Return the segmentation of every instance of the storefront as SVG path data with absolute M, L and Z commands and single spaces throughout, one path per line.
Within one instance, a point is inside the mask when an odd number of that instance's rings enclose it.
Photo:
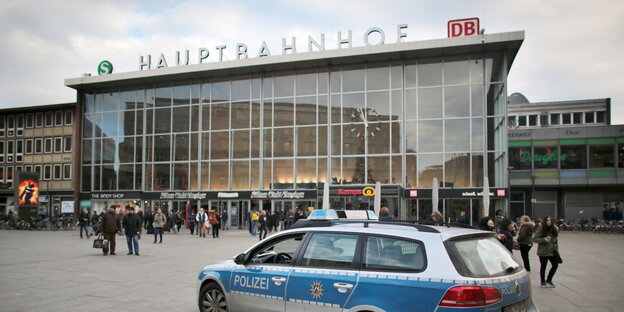
M 283 55 L 263 56 L 226 61 L 150 69 L 141 64 L 141 71 L 65 80 L 66 85 L 78 91 L 78 107 L 81 113 L 80 197 L 97 204 L 90 194 L 114 192 L 139 192 L 139 198 L 130 198 L 152 208 L 180 209 L 190 201 L 191 206 L 228 210 L 233 224 L 242 222 L 244 211 L 255 208 L 281 210 L 321 206 L 323 184 L 330 183 L 331 207 L 346 209 L 371 209 L 372 198 L 348 192 L 380 182 L 382 186 L 382 205 L 388 206 L 394 215 L 402 217 L 419 217 L 427 211 L 424 201 L 417 203 L 416 215 L 404 189 L 431 190 L 432 178 L 437 178 L 443 189 L 482 188 L 486 176 L 492 188 L 507 188 L 506 93 L 507 74 L 524 38 L 523 31 L 424 41 L 370 44 L 364 47 L 345 47 L 302 53 L 286 49 Z M 473 210 L 480 198 L 441 204 L 445 213 L 467 205 Z M 492 201 L 493 209 L 507 209 L 505 199 Z M 202 194 L 202 198 L 176 197 L 183 193 Z

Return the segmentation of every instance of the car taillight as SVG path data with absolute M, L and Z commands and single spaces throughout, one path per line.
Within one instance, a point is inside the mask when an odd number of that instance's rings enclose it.
M 494 287 L 466 286 L 455 286 L 448 290 L 440 302 L 439 306 L 456 307 L 473 307 L 484 306 L 496 303 L 502 300 L 502 297 L 498 289 Z

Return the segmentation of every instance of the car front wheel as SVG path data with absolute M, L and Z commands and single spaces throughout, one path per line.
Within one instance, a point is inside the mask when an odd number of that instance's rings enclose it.
M 227 302 L 224 294 L 220 287 L 215 283 L 208 283 L 201 288 L 199 300 L 199 312 L 228 312 Z

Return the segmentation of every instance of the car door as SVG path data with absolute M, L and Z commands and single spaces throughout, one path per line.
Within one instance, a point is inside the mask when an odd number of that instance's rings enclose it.
M 246 257 L 246 261 L 244 265 L 237 266 L 233 271 L 230 281 L 230 299 L 231 311 L 255 311 L 272 312 L 285 310 L 285 293 L 287 280 L 292 268 L 292 262 L 295 258 L 304 236 L 302 232 L 294 235 L 281 236 L 271 239 L 250 252 Z
M 290 274 L 286 292 L 286 311 L 341 311 L 357 284 L 358 276 L 357 264 L 353 261 L 359 257 L 359 234 L 327 233 L 313 233 L 307 243 L 305 249 L 301 254 L 300 258 Z

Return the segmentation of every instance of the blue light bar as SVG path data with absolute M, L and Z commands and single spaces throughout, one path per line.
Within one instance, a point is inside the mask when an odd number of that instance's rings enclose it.
M 335 210 L 331 209 L 315 209 L 317 210 L 313 210 L 307 218 L 309 220 L 338 220 L 339 218 Z

